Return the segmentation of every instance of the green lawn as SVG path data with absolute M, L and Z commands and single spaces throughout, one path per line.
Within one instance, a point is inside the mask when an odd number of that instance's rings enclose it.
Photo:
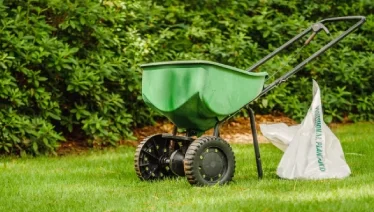
M 374 207 L 374 123 L 360 123 L 342 126 L 333 130 L 342 143 L 346 159 L 352 170 L 353 175 L 343 180 L 297 181 L 282 180 L 277 178 L 275 171 L 283 153 L 270 144 L 260 144 L 265 175 L 263 180 L 257 180 L 255 164 L 252 145 L 233 145 L 237 160 L 237 166 L 234 182 L 229 185 L 199 188 L 190 186 L 184 178 L 179 178 L 157 182 L 140 182 L 136 176 L 133 167 L 133 160 L 134 148 L 124 147 L 102 151 L 93 151 L 78 155 L 73 155 L 61 157 L 45 157 L 21 159 L 8 157 L 0 159 L 0 211 L 371 211 Z

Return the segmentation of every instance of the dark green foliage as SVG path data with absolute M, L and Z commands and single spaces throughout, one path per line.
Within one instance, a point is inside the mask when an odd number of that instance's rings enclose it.
M 293 1 L 275 0 L 253 1 L 223 1 L 207 0 L 203 1 L 193 0 L 184 2 L 172 0 L 166 1 L 153 1 L 143 2 L 143 6 L 139 8 L 136 21 L 140 23 L 138 29 L 140 33 L 148 42 L 155 54 L 150 60 L 157 61 L 195 59 L 207 59 L 245 69 L 317 21 L 330 17 L 353 15 L 363 15 L 367 17 L 367 22 L 357 31 L 346 38 L 306 67 L 294 77 L 271 92 L 264 98 L 260 99 L 252 105 L 258 113 L 268 113 L 275 110 L 284 112 L 288 115 L 299 120 L 304 117 L 311 101 L 312 87 L 312 78 L 318 82 L 322 90 L 325 121 L 350 121 L 374 120 L 374 91 L 372 83 L 374 79 L 373 67 L 374 59 L 373 53 L 374 49 L 374 17 L 372 13 L 374 6 L 374 2 L 369 0 L 353 1 L 328 1 L 324 0 L 312 1 Z M 333 34 L 326 35 L 322 32 L 306 47 L 298 54 L 297 52 L 307 37 L 297 45 L 291 47 L 277 56 L 259 69 L 275 75 L 267 83 L 282 75 L 303 59 L 305 59 L 350 26 L 356 22 L 347 23 L 325 24 Z M 141 15 L 144 8 L 148 9 L 146 15 Z
M 135 124 L 133 120 L 133 114 L 139 114 L 139 120 L 145 120 L 144 115 L 149 115 L 148 109 L 144 107 L 139 98 L 140 93 L 140 75 L 132 69 L 138 63 L 132 55 L 139 51 L 135 48 L 127 49 L 137 38 L 125 31 L 125 12 L 117 13 L 123 9 L 116 6 L 105 6 L 96 1 L 74 1 L 52 0 L 28 1 L 0 0 L 0 12 L 1 16 L 0 31 L 0 42 L 1 46 L 0 63 L 0 152 L 20 153 L 25 152 L 36 154 L 40 152 L 53 152 L 58 143 L 68 136 L 84 135 L 83 137 L 98 144 L 116 144 L 120 139 L 131 137 L 130 126 Z
M 131 137 L 131 127 L 150 123 L 155 114 L 144 105 L 141 99 L 141 72 L 139 65 L 146 62 L 192 59 L 202 59 L 214 61 L 245 69 L 316 21 L 326 17 L 350 15 L 366 15 L 368 20 L 361 29 L 324 54 L 293 78 L 253 104 L 257 112 L 266 113 L 277 110 L 298 119 L 304 116 L 311 100 L 311 78 L 316 79 L 322 90 L 325 121 L 358 120 L 374 120 L 374 93 L 372 89 L 374 60 L 374 17 L 371 13 L 374 9 L 374 2 L 369 0 L 353 1 L 300 1 L 266 0 L 256 1 L 238 0 L 234 1 L 202 0 L 179 1 L 173 0 L 102 0 L 0 0 L 0 153 L 30 153 L 35 154 L 52 152 L 64 138 L 84 137 L 94 144 L 115 144 L 121 139 Z M 261 68 L 271 75 L 283 67 L 282 71 L 274 76 L 282 74 L 300 59 L 305 58 L 332 37 L 321 34 L 290 63 L 291 54 L 297 47 L 292 47 Z M 329 25 L 330 30 L 338 32 L 347 28 L 347 24 Z

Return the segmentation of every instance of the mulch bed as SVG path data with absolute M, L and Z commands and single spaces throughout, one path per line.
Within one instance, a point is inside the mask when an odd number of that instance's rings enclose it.
M 228 121 L 224 123 L 221 127 L 221 137 L 231 143 L 252 143 L 252 136 L 249 122 L 249 118 L 240 117 Z M 137 139 L 136 143 L 135 141 L 130 142 L 136 144 L 143 140 L 147 136 L 159 133 L 171 133 L 173 128 L 172 123 L 166 121 L 157 123 L 153 126 L 148 126 L 140 128 L 134 130 L 134 135 Z M 294 125 L 298 123 L 282 114 L 276 115 L 256 115 L 256 128 L 258 132 L 259 142 L 266 142 L 267 140 L 261 134 L 259 130 L 259 124 L 281 123 L 282 122 L 288 125 Z M 205 133 L 207 135 L 213 135 L 213 128 Z M 125 141 L 122 143 L 128 144 L 130 141 Z
M 222 138 L 230 143 L 251 143 L 253 141 L 249 122 L 249 118 L 240 117 L 238 118 L 232 119 L 224 123 L 221 127 L 220 133 Z M 120 145 L 132 146 L 136 147 L 144 138 L 150 135 L 161 133 L 171 133 L 173 128 L 173 124 L 167 121 L 162 121 L 164 122 L 159 122 L 152 126 L 148 126 L 140 128 L 134 129 L 133 134 L 138 139 L 134 140 L 125 140 L 120 142 Z M 259 129 L 259 124 L 281 123 L 282 122 L 288 125 L 294 125 L 298 123 L 282 114 L 276 114 L 274 115 L 256 115 L 256 128 L 258 132 L 258 138 L 259 142 L 267 142 L 267 138 L 263 137 Z M 57 151 L 58 155 L 65 155 L 73 153 L 78 154 L 85 151 L 89 149 L 89 146 L 83 141 L 74 141 L 73 140 L 62 143 L 60 147 Z M 205 135 L 213 135 L 213 128 L 205 133 Z

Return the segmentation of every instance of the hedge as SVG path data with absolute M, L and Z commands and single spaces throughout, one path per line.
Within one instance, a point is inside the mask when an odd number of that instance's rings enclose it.
M 74 139 L 82 139 L 92 145 L 115 145 L 122 139 L 132 138 L 132 127 L 151 123 L 158 115 L 143 104 L 141 97 L 141 73 L 140 64 L 159 61 L 197 59 L 210 60 L 245 69 L 316 21 L 328 17 L 350 15 L 367 15 L 367 22 L 363 26 L 289 80 L 252 105 L 257 113 L 268 113 L 279 110 L 299 121 L 304 115 L 311 100 L 311 78 L 316 79 L 322 90 L 325 122 L 374 120 L 374 92 L 372 88 L 374 60 L 373 51 L 374 24 L 373 17 L 374 2 L 367 0 L 342 2 L 298 0 L 237 1 L 199 0 L 182 1 L 172 0 L 101 0 L 0 0 L 0 154 L 53 154 L 62 141 Z M 282 68 L 278 76 L 321 46 L 335 35 L 328 36 L 320 33 L 314 41 L 299 54 L 293 53 L 300 45 L 288 49 L 261 68 L 272 75 Z M 329 30 L 339 33 L 347 28 L 348 24 L 328 25 Z

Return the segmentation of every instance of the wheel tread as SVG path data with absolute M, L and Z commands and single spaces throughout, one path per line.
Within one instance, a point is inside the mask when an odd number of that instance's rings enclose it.
M 139 144 L 136 149 L 134 156 L 134 165 L 135 171 L 139 179 L 145 181 L 149 180 L 153 180 L 154 179 L 150 176 L 145 176 L 142 172 L 140 165 L 140 160 L 141 153 L 143 150 L 144 145 L 149 145 L 146 143 L 151 142 L 153 142 L 153 145 L 156 145 L 154 140 L 150 140 L 150 139 L 155 138 L 161 138 L 159 137 L 163 135 L 161 134 L 154 134 L 143 139 Z M 174 175 L 171 172 L 161 177 L 156 178 L 158 179 L 162 179 L 166 177 L 171 177 Z M 155 171 L 154 169 L 153 171 Z M 164 174 L 166 174 L 165 172 Z
M 142 149 L 145 144 L 153 135 L 149 136 L 145 138 L 141 141 L 137 147 L 136 152 L 135 150 L 134 162 L 134 166 L 136 173 L 139 178 L 139 179 L 144 180 L 145 180 L 142 176 L 140 169 L 139 163 L 139 159 L 140 153 Z
M 205 136 L 198 139 L 197 139 L 190 145 L 187 151 L 185 156 L 184 163 L 185 174 L 188 181 L 191 185 L 196 185 L 201 186 L 205 184 L 203 184 L 197 180 L 197 174 L 198 174 L 196 170 L 194 170 L 194 159 L 196 156 L 198 150 L 205 144 L 212 141 L 219 139 L 222 143 L 228 147 L 229 151 L 233 152 L 232 151 L 232 149 L 230 145 L 224 140 L 218 137 L 210 136 Z M 234 163 L 233 169 L 234 171 L 227 177 L 227 181 L 231 181 L 231 180 L 234 176 L 235 166 L 236 162 L 235 160 L 235 156 L 232 152 L 233 158 L 233 165 Z

